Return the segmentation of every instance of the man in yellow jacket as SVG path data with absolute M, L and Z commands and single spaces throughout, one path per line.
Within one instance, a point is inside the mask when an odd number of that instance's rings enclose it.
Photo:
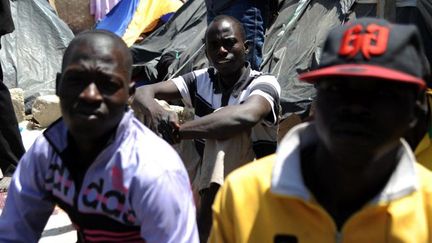
M 384 20 L 367 18 L 357 20 L 332 30 L 326 40 L 318 69 L 301 75 L 302 80 L 315 84 L 317 89 L 315 121 L 298 125 L 287 134 L 279 146 L 277 153 L 245 166 L 235 171 L 229 176 L 217 196 L 213 208 L 213 226 L 209 242 L 247 242 L 332 243 L 336 242 L 357 243 L 403 242 L 432 243 L 432 173 L 416 162 L 414 154 L 403 137 L 417 122 L 417 114 L 421 112 L 427 72 L 422 54 L 423 50 L 418 32 L 413 26 L 392 25 Z

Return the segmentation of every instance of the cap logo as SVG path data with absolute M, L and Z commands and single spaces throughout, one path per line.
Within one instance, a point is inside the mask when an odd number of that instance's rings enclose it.
M 339 54 L 343 56 L 347 56 L 348 58 L 352 58 L 360 52 L 362 53 L 363 57 L 369 60 L 371 57 L 371 55 L 378 56 L 384 54 L 387 48 L 389 36 L 390 31 L 388 27 L 382 26 L 375 24 L 371 24 L 365 27 L 359 24 L 352 27 L 345 31 L 339 51 Z

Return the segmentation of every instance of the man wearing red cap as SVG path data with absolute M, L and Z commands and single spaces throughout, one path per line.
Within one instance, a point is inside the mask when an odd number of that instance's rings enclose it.
M 332 30 L 326 40 L 318 69 L 301 75 L 300 79 L 315 84 L 317 89 L 315 121 L 298 125 L 287 134 L 279 146 L 277 153 L 245 166 L 235 171 L 229 176 L 217 196 L 213 208 L 213 227 L 209 242 L 296 242 L 307 243 L 348 242 L 352 243 L 375 242 L 432 242 L 432 173 L 417 163 L 409 145 L 402 137 L 416 125 L 418 112 L 422 112 L 422 101 L 426 85 L 424 80 L 428 73 L 424 60 L 423 50 L 418 32 L 415 27 L 389 24 L 386 20 L 364 18 Z

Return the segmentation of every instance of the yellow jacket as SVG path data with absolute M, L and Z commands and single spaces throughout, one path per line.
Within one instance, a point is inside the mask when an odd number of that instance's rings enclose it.
M 432 173 L 419 164 L 415 162 L 415 158 L 407 143 L 401 140 L 402 145 L 405 151 L 389 181 L 381 193 L 359 211 L 350 217 L 339 232 L 333 220 L 329 215 L 313 198 L 303 183 L 302 175 L 300 171 L 299 150 L 300 144 L 299 133 L 310 133 L 309 124 L 302 124 L 293 129 L 280 145 L 277 155 L 272 155 L 247 165 L 230 174 L 217 196 L 213 208 L 213 226 L 209 242 L 218 243 L 240 243 L 244 242 L 257 243 L 285 242 L 312 243 L 397 243 L 432 243 Z

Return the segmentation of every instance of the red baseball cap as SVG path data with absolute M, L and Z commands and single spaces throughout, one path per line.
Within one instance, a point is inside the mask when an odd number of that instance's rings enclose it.
M 421 89 L 426 89 L 425 78 L 428 74 L 427 62 L 424 54 L 420 36 L 416 27 L 412 25 L 405 25 L 391 24 L 387 21 L 383 19 L 369 18 L 361 18 L 344 25 L 337 27 L 330 31 L 325 43 L 319 66 L 317 69 L 300 75 L 299 79 L 313 84 L 323 78 L 334 77 L 359 77 L 376 78 L 396 82 L 408 83 L 416 85 Z

